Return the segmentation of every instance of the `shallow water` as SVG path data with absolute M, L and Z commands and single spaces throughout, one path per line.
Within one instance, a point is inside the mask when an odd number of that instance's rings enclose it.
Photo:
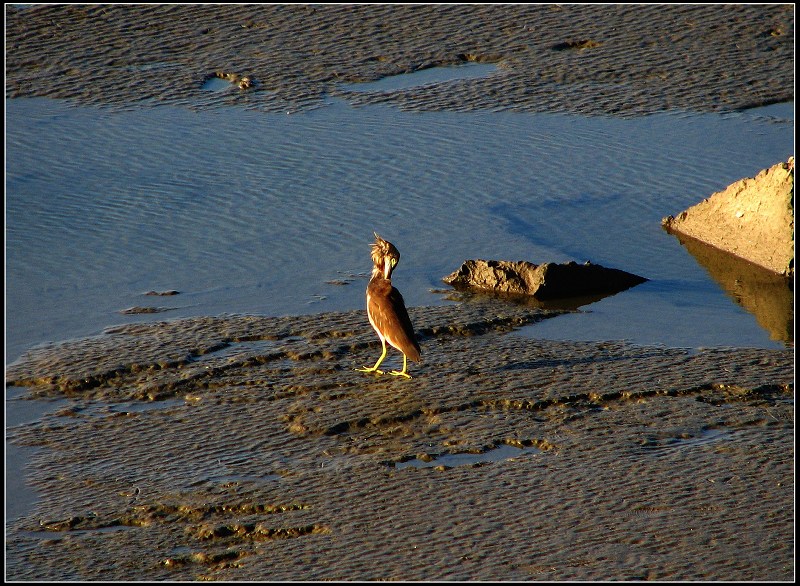
M 403 462 L 394 463 L 394 468 L 401 469 L 410 467 L 421 468 L 443 466 L 471 466 L 489 463 L 500 462 L 504 460 L 518 457 L 525 454 L 534 454 L 542 452 L 538 447 L 519 447 L 503 444 L 481 453 L 460 453 L 444 454 L 429 460 L 416 458 Z
M 637 343 L 686 347 L 709 346 L 783 347 L 720 288 L 675 239 L 660 228 L 661 217 L 677 213 L 739 179 L 786 159 L 793 151 L 793 103 L 726 115 L 671 113 L 635 119 L 508 113 L 409 113 L 378 106 L 355 108 L 336 100 L 311 113 L 280 115 L 230 109 L 198 112 L 168 106 L 124 112 L 72 106 L 48 99 L 7 99 L 7 176 L 6 229 L 7 363 L 35 344 L 96 334 L 113 324 L 225 313 L 297 314 L 362 308 L 373 229 L 396 244 L 403 256 L 394 280 L 410 306 L 448 303 L 440 280 L 468 258 L 563 262 L 588 260 L 648 277 L 648 283 L 582 308 L 586 313 L 565 316 L 528 327 L 522 335 L 560 339 L 627 339 Z M 135 306 L 175 308 L 167 313 L 123 315 L 119 311 Z M 176 296 L 144 296 L 146 291 L 179 290 Z
M 419 70 L 412 73 L 390 76 L 371 82 L 354 83 L 341 85 L 342 89 L 354 91 L 379 92 L 389 92 L 461 80 L 486 77 L 497 71 L 497 65 L 490 63 L 466 63 L 462 65 L 446 67 L 433 67 Z
M 5 517 L 7 522 L 22 516 L 30 510 L 38 499 L 38 495 L 34 492 L 26 482 L 24 471 L 25 464 L 29 461 L 39 448 L 21 446 L 5 441 L 5 469 L 6 473 L 5 494 Z M 10 387 L 6 389 L 5 418 L 7 428 L 40 420 L 45 414 L 53 412 L 67 405 L 68 401 L 64 399 L 48 401 L 34 401 L 22 400 L 17 398 L 25 393 L 25 389 Z

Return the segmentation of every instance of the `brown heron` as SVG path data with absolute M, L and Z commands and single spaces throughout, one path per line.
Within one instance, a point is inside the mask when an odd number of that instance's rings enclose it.
M 412 378 L 407 372 L 407 360 L 420 361 L 420 349 L 401 294 L 391 283 L 391 276 L 400 258 L 399 252 L 395 246 L 374 233 L 375 243 L 371 244 L 371 255 L 374 265 L 370 281 L 366 290 L 367 312 L 370 323 L 376 332 L 382 343 L 382 353 L 373 367 L 364 367 L 356 370 L 363 372 L 373 372 L 384 374 L 378 368 L 387 355 L 386 342 L 403 353 L 403 371 L 392 371 L 388 374 Z

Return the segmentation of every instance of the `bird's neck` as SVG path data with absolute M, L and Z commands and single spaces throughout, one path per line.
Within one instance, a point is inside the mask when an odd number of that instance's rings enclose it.
M 391 274 L 387 279 L 384 275 L 383 268 L 376 266 L 374 266 L 372 272 L 371 276 L 371 280 L 381 279 L 391 281 Z

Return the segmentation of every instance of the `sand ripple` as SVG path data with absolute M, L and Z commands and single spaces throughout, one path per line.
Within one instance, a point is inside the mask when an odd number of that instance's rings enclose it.
M 727 111 L 793 99 L 794 18 L 792 5 L 557 5 L 421 5 L 305 6 L 275 5 L 223 6 L 131 5 L 6 7 L 6 96 L 46 96 L 72 99 L 84 103 L 121 105 L 167 103 L 201 107 L 236 104 L 273 111 L 317 107 L 327 95 L 340 95 L 355 103 L 392 103 L 408 109 L 441 110 L 509 109 L 522 111 L 633 115 L 668 110 Z M 465 59 L 498 63 L 501 70 L 486 79 L 476 79 L 374 95 L 340 89 L 342 83 L 368 81 L 436 65 L 463 63 Z M 257 86 L 246 91 L 208 92 L 201 88 L 209 75 L 221 70 L 253 77 Z
M 398 579 L 423 580 L 636 579 L 686 580 L 789 579 L 792 573 L 793 433 L 792 351 L 721 349 L 696 352 L 616 343 L 542 342 L 507 334 L 518 326 L 538 323 L 553 314 L 517 307 L 478 304 L 410 310 L 422 342 L 424 364 L 413 366 L 411 382 L 353 372 L 353 368 L 372 361 L 380 348 L 361 311 L 292 318 L 201 318 L 120 327 L 100 338 L 68 342 L 33 352 L 6 372 L 10 381 L 28 386 L 32 396 L 70 397 L 69 404 L 56 413 L 8 431 L 15 444 L 48 447 L 33 456 L 30 481 L 45 495 L 33 515 L 16 521 L 10 532 L 9 576 L 20 579 L 209 579 Z M 397 469 L 395 463 L 454 454 L 483 454 L 502 444 L 539 448 L 513 458 L 464 466 Z

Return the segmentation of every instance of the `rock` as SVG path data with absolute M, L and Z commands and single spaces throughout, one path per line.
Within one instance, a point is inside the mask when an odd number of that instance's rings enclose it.
M 445 282 L 457 288 L 467 288 L 526 295 L 532 296 L 542 300 L 575 297 L 598 293 L 616 293 L 646 281 L 645 278 L 616 269 L 607 268 L 588 262 L 582 265 L 572 262 L 559 264 L 553 263 L 545 263 L 538 265 L 525 261 L 511 261 L 481 260 L 466 260 L 458 270 L 443 278 Z
M 784 276 L 794 275 L 793 156 L 786 162 L 777 164 L 761 172 L 753 178 L 745 178 L 682 212 L 676 217 L 670 216 L 662 219 L 662 225 L 667 232 L 691 237 Z

